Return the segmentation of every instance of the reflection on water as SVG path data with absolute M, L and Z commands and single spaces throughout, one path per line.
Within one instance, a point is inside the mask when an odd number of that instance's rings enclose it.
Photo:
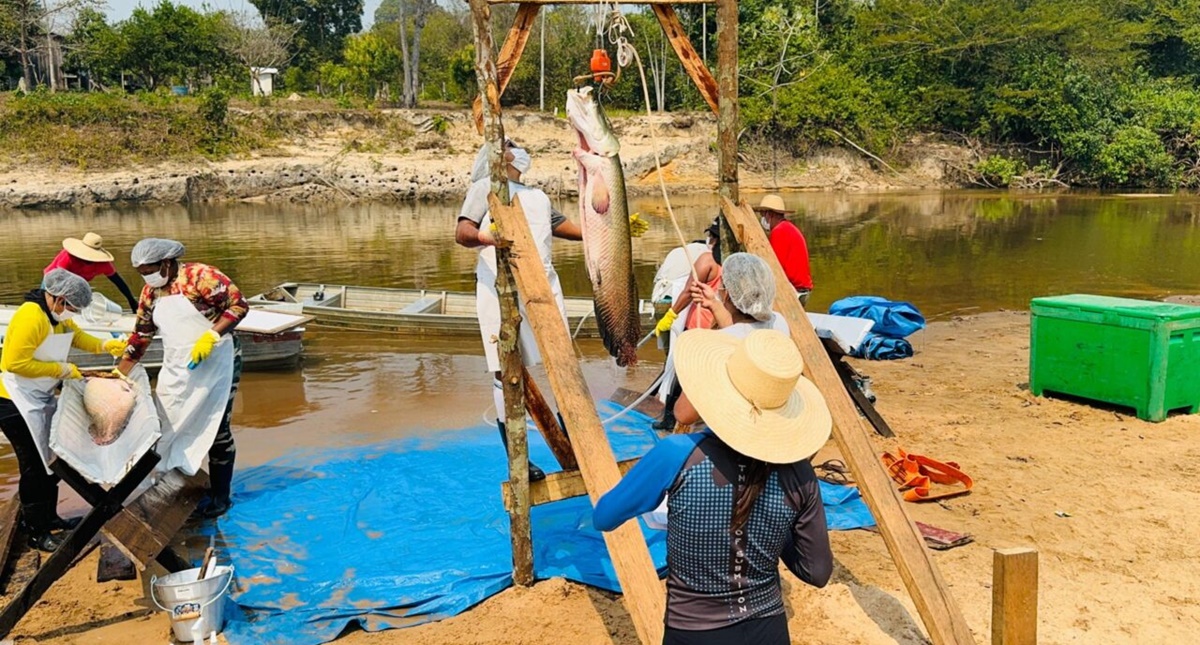
M 874 294 L 911 301 L 932 317 L 966 310 L 1026 307 L 1030 298 L 1053 293 L 1087 292 L 1152 298 L 1200 290 L 1200 198 L 1190 196 L 1141 198 L 1091 195 L 1031 196 L 959 192 L 900 195 L 794 194 L 786 197 L 809 241 L 816 287 L 811 302 L 815 311 L 848 294 Z M 81 211 L 0 213 L 0 302 L 13 303 L 40 280 L 41 269 L 59 249 L 62 238 L 92 230 L 102 234 L 127 279 L 138 280 L 128 263 L 128 250 L 143 236 L 178 238 L 188 246 L 187 258 L 212 263 L 229 273 L 250 294 L 286 280 L 456 290 L 472 289 L 475 253 L 453 245 L 452 232 L 459 204 L 420 204 L 315 206 L 248 204 L 111 208 Z M 397 339 L 386 335 L 309 330 L 303 370 L 283 373 L 250 373 L 245 375 L 235 417 L 241 464 L 257 463 L 298 446 L 318 448 L 475 424 L 491 406 L 490 385 L 477 338 L 446 340 Z M 635 268 L 643 296 L 648 293 L 657 261 L 676 244 L 660 200 L 641 197 L 630 207 L 652 217 L 652 230 L 634 244 Z M 630 374 L 615 367 L 595 343 L 582 346 L 585 373 L 596 397 L 624 384 L 649 382 L 661 357 L 649 344 L 641 353 L 646 364 Z M 568 296 L 590 294 L 579 243 L 557 242 L 554 258 Z M 675 205 L 686 235 L 695 238 L 716 213 L 715 195 L 684 197 Z M 119 294 L 102 278 L 94 285 L 119 302 Z M 12 456 L 0 457 L 0 472 L 14 472 Z M 558 207 L 574 219 L 578 206 L 563 201 Z

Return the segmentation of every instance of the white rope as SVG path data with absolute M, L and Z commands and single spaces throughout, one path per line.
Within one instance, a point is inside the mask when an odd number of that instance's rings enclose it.
M 648 387 L 646 391 L 628 406 L 615 414 L 601 421 L 602 425 L 605 425 L 620 418 L 647 399 L 655 388 L 659 386 L 665 377 L 665 371 Z

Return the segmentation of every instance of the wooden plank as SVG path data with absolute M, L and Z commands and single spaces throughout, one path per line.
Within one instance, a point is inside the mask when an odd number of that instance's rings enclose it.
M 654 4 L 652 8 L 670 43 L 682 63 L 684 68 L 714 113 L 720 114 L 717 82 L 693 46 L 687 33 L 681 24 L 675 9 L 669 4 Z
M 993 562 L 992 645 L 1035 645 L 1037 641 L 1038 552 L 1028 548 L 995 549 Z
M 824 395 L 834 422 L 833 435 L 845 461 L 854 474 L 860 490 L 873 515 L 890 554 L 934 644 L 941 645 L 974 643 L 973 636 L 928 552 L 919 531 L 907 516 L 893 483 L 881 463 L 850 397 L 786 277 L 755 214 L 746 204 L 736 205 L 727 198 L 722 198 L 722 209 L 733 231 L 747 250 L 765 260 L 776 278 L 775 310 L 784 316 L 805 364 L 806 373 Z
M 529 503 L 531 507 L 580 496 L 587 494 L 587 490 L 583 477 L 579 470 L 549 473 L 545 480 L 531 483 L 529 487 Z M 503 503 L 507 509 L 515 502 L 511 482 L 501 482 Z M 637 462 L 637 458 L 618 462 L 618 467 L 623 477 Z
M 521 2 L 511 27 L 495 61 L 497 77 L 496 81 L 500 96 L 504 92 L 519 62 L 529 38 L 535 20 L 540 10 L 540 3 L 530 2 Z M 472 109 L 478 133 L 482 134 L 484 129 L 483 95 L 481 94 L 473 100 Z
M 0 536 L 0 571 L 5 567 L 9 557 L 17 530 L 20 514 L 19 495 L 15 493 L 0 509 Z
M 96 582 L 106 582 L 114 580 L 133 580 L 137 578 L 137 570 L 133 562 L 109 541 L 105 540 L 100 546 L 100 555 L 97 566 Z
M 591 5 L 600 4 L 595 0 L 486 0 L 490 4 L 511 4 L 518 3 L 523 5 L 527 4 L 540 5 Z M 708 4 L 715 4 L 719 0 L 623 0 L 621 4 L 642 5 L 672 5 L 681 4 L 685 5 Z
M 203 470 L 189 477 L 176 470 L 172 470 L 160 478 L 152 487 L 136 499 L 105 525 L 103 532 L 142 572 L 171 542 L 203 498 L 208 477 Z
M 649 417 L 656 419 L 661 417 L 665 409 L 665 405 L 654 396 L 650 396 L 645 399 L 634 408 L 634 410 Z M 627 407 L 643 395 L 643 392 L 639 392 L 625 388 L 618 388 L 613 394 L 609 396 L 609 400 L 619 405 L 623 408 Z
M 525 400 L 526 407 L 543 437 L 563 470 L 578 470 L 578 465 L 569 438 L 543 396 L 532 376 L 527 369 L 522 368 Z
M 492 163 L 493 186 L 489 201 L 490 214 L 499 228 L 500 237 L 512 251 L 507 263 L 511 264 L 520 296 L 543 358 L 553 391 L 566 425 L 572 433 L 572 444 L 592 502 L 619 483 L 620 473 L 575 354 L 572 342 L 552 293 L 535 243 L 518 201 L 508 206 L 506 182 L 501 180 L 503 165 L 500 148 L 493 148 Z M 647 645 L 661 643 L 663 636 L 664 597 L 654 565 L 637 521 L 628 523 L 604 536 L 617 577 L 625 596 L 625 604 L 641 642 Z M 476 48 L 476 72 L 480 95 L 484 97 L 483 112 L 487 127 L 487 140 L 495 142 L 503 139 L 498 86 L 490 30 L 490 10 L 487 0 L 469 0 Z
M 159 456 L 153 451 L 147 451 L 124 478 L 106 494 L 104 499 L 85 516 L 80 525 L 68 533 L 63 543 L 45 561 L 36 574 L 0 612 L 0 638 L 4 638 L 53 583 L 61 577 L 107 521 L 120 512 L 122 503 L 152 470 L 159 460 Z M 55 472 L 74 471 L 57 459 Z
M 717 79 L 719 98 L 718 123 L 718 192 L 722 197 L 735 201 L 739 200 L 738 167 L 738 135 L 740 127 L 738 101 L 738 10 L 736 0 L 719 0 L 716 19 L 718 33 L 717 54 Z M 724 216 L 719 216 L 719 230 L 722 255 L 726 257 L 733 253 L 743 250 Z
M 594 503 L 619 482 L 621 475 L 573 349 L 569 333 L 564 325 L 526 220 L 517 199 L 511 206 L 504 206 L 493 196 L 490 203 L 490 211 L 503 237 L 512 243 L 514 272 L 526 313 L 533 328 L 560 411 L 571 434 L 571 442 L 589 495 Z M 639 638 L 644 643 L 660 643 L 663 632 L 664 599 L 655 568 L 637 522 L 627 522 L 620 529 L 603 534 Z
M 514 583 L 521 586 L 532 586 L 534 579 L 532 537 L 529 497 L 530 486 L 525 397 L 525 370 L 519 344 L 519 332 L 522 319 L 520 312 L 507 249 L 497 249 L 497 267 L 496 286 L 501 318 L 498 348 L 505 405 L 504 415 L 506 427 L 509 475 L 512 486 L 512 504 L 509 508 Z M 501 138 L 496 149 L 503 149 Z

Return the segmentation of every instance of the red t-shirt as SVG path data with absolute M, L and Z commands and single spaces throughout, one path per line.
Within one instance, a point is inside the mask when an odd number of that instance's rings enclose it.
M 785 220 L 774 228 L 770 234 L 770 243 L 789 281 L 794 288 L 811 290 L 813 286 L 806 240 L 800 230 L 789 221 Z
M 97 276 L 111 276 L 117 272 L 112 262 L 90 262 L 72 256 L 64 249 L 58 253 L 52 262 L 44 270 L 44 274 L 56 268 L 62 268 L 83 278 L 89 282 Z

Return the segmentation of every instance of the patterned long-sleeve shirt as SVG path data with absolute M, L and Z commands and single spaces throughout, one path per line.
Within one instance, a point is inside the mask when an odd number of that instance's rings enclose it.
M 135 332 L 129 341 L 125 357 L 135 360 L 140 360 L 158 330 L 153 318 L 154 308 L 160 298 L 170 295 L 184 295 L 201 314 L 214 323 L 223 316 L 236 324 L 246 316 L 250 307 L 239 289 L 229 277 L 214 267 L 199 263 L 181 263 L 176 279 L 163 288 L 153 288 L 148 285 L 143 288 L 139 299 Z

